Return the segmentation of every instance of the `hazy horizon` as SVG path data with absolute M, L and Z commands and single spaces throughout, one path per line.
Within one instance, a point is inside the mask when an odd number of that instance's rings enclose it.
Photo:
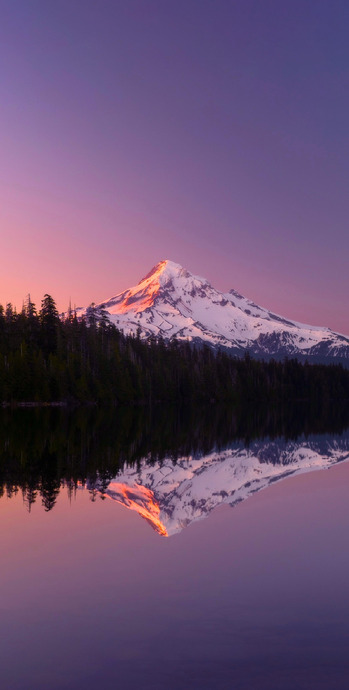
M 0 303 L 13 302 L 19 309 L 28 292 L 38 307 L 45 291 L 53 295 L 61 312 L 72 302 L 79 306 L 99 302 L 136 284 L 160 259 L 168 258 L 205 277 L 222 292 L 233 288 L 257 303 L 290 319 L 349 334 L 347 257 L 349 251 L 347 178 L 348 174 L 349 47 L 347 39 L 349 8 L 344 1 L 314 3 L 247 0 L 243 3 L 179 0 L 175 3 L 136 0 L 98 5 L 93 1 L 51 3 L 38 0 L 4 5 L 0 30 L 1 98 L 1 133 L 0 216 L 2 269 L 0 281 Z

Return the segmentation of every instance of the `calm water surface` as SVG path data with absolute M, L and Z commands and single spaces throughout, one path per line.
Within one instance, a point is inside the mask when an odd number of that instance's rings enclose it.
M 222 426 L 212 423 L 211 437 L 195 418 L 185 429 L 178 418 L 167 433 L 162 420 L 112 420 L 113 435 L 103 419 L 63 419 L 60 413 L 29 412 L 2 417 L 0 458 L 3 495 L 0 501 L 1 524 L 0 617 L 1 636 L 0 657 L 2 685 L 6 690 L 118 688 L 153 690 L 174 689 L 287 689 L 291 688 L 338 689 L 349 688 L 349 554 L 348 549 L 349 517 L 349 435 L 346 431 L 307 435 L 288 433 L 284 436 L 248 432 L 246 440 L 235 417 Z M 202 430 L 205 448 L 198 442 Z M 310 471 L 322 467 L 327 471 Z

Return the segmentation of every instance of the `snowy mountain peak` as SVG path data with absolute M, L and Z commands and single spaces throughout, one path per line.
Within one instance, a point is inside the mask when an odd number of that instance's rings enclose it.
M 161 336 L 165 340 L 176 339 L 208 344 L 213 347 L 225 348 L 237 355 L 242 355 L 247 351 L 256 356 L 298 357 L 315 358 L 324 361 L 336 359 L 349 360 L 349 338 L 333 332 L 327 328 L 304 325 L 287 319 L 259 306 L 233 289 L 226 293 L 219 292 L 204 278 L 194 275 L 177 263 L 166 259 L 157 263 L 135 287 L 130 288 L 103 302 L 112 323 L 127 334 L 140 333 L 141 337 Z M 78 316 L 82 316 L 87 309 L 78 309 Z
M 193 284 L 204 284 L 208 285 L 208 282 L 203 278 L 192 274 L 186 269 L 179 264 L 167 259 L 156 264 L 146 276 L 140 281 L 136 287 L 148 288 L 152 287 L 158 289 L 164 288 L 174 281 L 180 281 L 183 286 L 188 280 Z
M 159 262 L 152 268 L 146 276 L 139 281 L 138 285 L 139 285 L 150 280 L 155 281 L 157 280 L 162 283 L 164 279 L 167 280 L 175 275 L 179 275 L 183 268 L 178 264 L 167 259 Z
M 126 464 L 110 482 L 107 488 L 100 487 L 98 478 L 91 488 L 103 491 L 104 495 L 121 505 L 139 514 L 161 536 L 172 536 L 192 523 L 208 516 L 214 508 L 223 504 L 234 506 L 261 490 L 292 475 L 329 468 L 339 462 L 349 461 L 349 436 L 347 432 L 338 437 L 315 437 L 302 438 L 297 441 L 287 441 L 283 439 L 255 441 L 248 447 L 238 441 L 229 448 L 218 452 L 214 451 L 207 455 L 180 457 L 175 463 L 168 457 L 149 465 L 145 457 L 136 467 Z

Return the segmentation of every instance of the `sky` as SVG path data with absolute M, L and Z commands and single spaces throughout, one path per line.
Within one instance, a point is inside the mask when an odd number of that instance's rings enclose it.
M 233 288 L 261 305 L 287 317 L 348 333 L 349 181 L 349 2 L 343 0 L 105 0 L 0 0 L 0 303 L 12 302 L 20 308 L 28 292 L 39 307 L 46 291 L 56 299 L 59 309 L 102 301 L 135 284 L 160 260 L 169 259 L 206 278 L 222 292 Z

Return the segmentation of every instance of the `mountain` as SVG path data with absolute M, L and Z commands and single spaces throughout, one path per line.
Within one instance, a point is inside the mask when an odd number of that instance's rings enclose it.
M 232 289 L 227 293 L 218 292 L 206 279 L 194 275 L 174 262 L 166 260 L 159 263 L 135 286 L 96 306 L 97 313 L 104 306 L 110 321 L 127 334 L 139 333 L 142 338 L 160 336 L 166 340 L 174 338 L 200 343 L 204 342 L 214 347 L 229 349 L 233 354 L 242 355 L 247 351 L 256 357 L 294 357 L 323 361 L 349 361 L 349 338 L 334 332 L 327 328 L 306 325 L 281 317 L 259 306 Z M 88 309 L 77 309 L 78 316 L 84 315 Z
M 130 467 L 126 464 L 119 474 L 112 479 L 107 487 L 103 486 L 103 495 L 136 512 L 143 518 L 162 536 L 174 535 L 193 522 L 207 517 L 212 510 L 223 503 L 233 506 L 246 499 L 254 493 L 294 474 L 328 468 L 337 463 L 349 459 L 349 435 L 347 431 L 339 437 L 311 437 L 297 441 L 287 441 L 280 439 L 273 441 L 255 441 L 248 447 L 238 442 L 228 449 L 199 457 L 190 456 L 177 459 L 175 464 L 170 457 L 150 464 L 145 457 L 137 466 Z M 97 481 L 92 488 L 101 490 Z

